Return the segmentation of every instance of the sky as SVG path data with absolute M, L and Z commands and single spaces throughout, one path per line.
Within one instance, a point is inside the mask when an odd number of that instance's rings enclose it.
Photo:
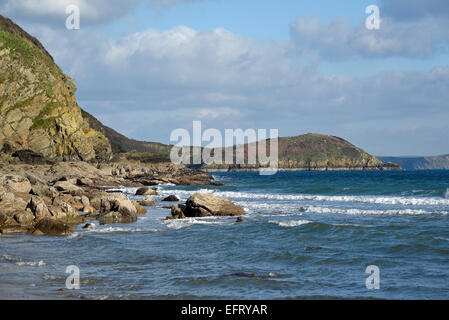
M 0 0 L 0 14 L 9 17 L 42 42 L 65 73 L 76 80 L 78 104 L 105 124 L 134 139 L 170 143 L 170 132 L 181 127 L 192 132 L 192 121 L 200 120 L 204 129 L 279 129 L 279 136 L 292 136 L 311 132 L 339 136 L 372 154 L 380 156 L 432 155 L 449 154 L 449 1 L 443 0 L 326 0 L 308 1 L 286 0 L 55 0 Z M 379 30 L 367 30 L 365 21 L 369 15 L 364 11 L 368 5 L 378 5 L 381 20 Z M 80 8 L 80 30 L 66 29 L 67 8 L 72 3 Z

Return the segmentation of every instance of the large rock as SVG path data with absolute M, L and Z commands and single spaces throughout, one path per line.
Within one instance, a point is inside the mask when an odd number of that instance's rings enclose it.
M 228 200 L 223 198 L 218 198 L 212 194 L 204 194 L 196 193 L 189 198 L 186 203 L 185 216 L 188 217 L 195 217 L 218 216 L 237 216 L 245 214 L 245 211 L 240 207 Z
M 36 223 L 37 222 L 48 217 L 48 218 L 52 217 L 52 215 L 48 209 L 47 205 L 45 204 L 44 200 L 39 197 L 35 196 L 33 196 L 28 204 L 27 208 L 29 208 L 34 215 Z
M 46 235 L 67 235 L 71 233 L 72 233 L 72 228 L 68 225 L 64 223 L 61 221 L 56 220 L 47 218 L 43 218 L 45 219 L 40 220 L 35 226 L 33 233 L 38 234 L 42 233 Z
M 59 199 L 55 199 L 54 204 L 55 205 L 49 206 L 49 211 L 51 212 L 52 216 L 61 221 L 66 223 L 73 224 L 78 224 L 84 222 L 85 222 L 85 220 L 71 205 L 66 202 Z
M 58 195 L 58 190 L 57 192 L 56 188 L 49 186 L 45 184 L 39 183 L 35 183 L 37 184 L 33 185 L 31 190 L 30 193 L 37 196 L 42 197 L 54 198 L 55 197 Z
M 167 197 L 162 200 L 162 201 L 169 202 L 176 202 L 180 201 L 179 197 L 178 197 L 175 195 L 171 195 Z
M 187 205 L 180 204 L 176 204 L 172 206 L 171 210 L 172 218 L 175 219 L 181 219 L 185 218 L 186 206 Z
M 154 189 L 146 187 L 142 187 L 137 190 L 135 195 L 158 195 L 157 191 Z
M 57 190 L 61 192 L 66 193 L 73 195 L 81 195 L 83 191 L 83 189 L 73 184 L 68 181 L 59 181 L 55 183 L 54 186 L 56 189 Z
M 28 226 L 33 224 L 34 220 L 34 216 L 30 209 L 28 209 L 24 211 L 19 211 L 13 215 L 16 222 L 23 226 Z
M 150 197 L 146 197 L 145 199 L 139 200 L 136 202 L 142 206 L 148 206 L 152 207 L 157 206 L 157 203 Z
M 146 214 L 147 210 L 136 201 L 132 201 L 132 202 L 135 207 L 137 211 L 137 214 L 141 215 Z
M 10 225 L 12 222 L 12 220 L 9 215 L 3 214 L 5 213 L 0 213 L 0 228 L 4 226 Z
M 101 224 L 118 223 L 129 223 L 137 221 L 137 210 L 131 200 L 127 197 L 121 193 L 114 193 L 112 194 L 108 194 L 107 197 L 101 200 L 101 206 L 100 211 L 104 214 L 102 214 L 97 218 Z
M 132 214 L 127 214 L 115 211 L 114 211 L 107 213 L 103 214 L 98 217 L 98 221 L 103 225 L 105 224 L 126 223 L 132 223 L 137 221 L 137 215 L 136 213 Z
M 6 186 L 8 186 L 16 192 L 23 193 L 29 193 L 31 189 L 31 184 L 29 180 L 24 177 L 16 175 L 0 175 L 0 184 Z

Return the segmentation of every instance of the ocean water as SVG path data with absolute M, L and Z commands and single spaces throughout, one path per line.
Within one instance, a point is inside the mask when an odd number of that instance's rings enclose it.
M 160 195 L 155 200 L 174 193 L 184 201 L 194 192 L 206 192 L 230 199 L 243 207 L 247 213 L 243 223 L 236 223 L 234 217 L 200 218 L 170 221 L 163 220 L 171 211 L 160 207 L 152 208 L 134 224 L 101 226 L 96 222 L 95 228 L 87 230 L 77 227 L 73 235 L 66 237 L 35 237 L 24 234 L 0 237 L 0 297 L 14 297 L 64 299 L 347 299 L 449 299 L 449 171 L 405 171 L 401 172 L 280 172 L 272 176 L 259 176 L 257 172 L 241 173 L 218 173 L 213 176 L 226 186 L 213 186 L 186 187 L 167 185 L 160 186 Z M 60 291 L 69 275 L 65 272 L 68 265 L 77 265 L 80 271 L 80 289 Z M 372 265 L 379 267 L 379 289 L 368 289 L 366 268 Z M 136 188 L 123 188 L 132 199 Z

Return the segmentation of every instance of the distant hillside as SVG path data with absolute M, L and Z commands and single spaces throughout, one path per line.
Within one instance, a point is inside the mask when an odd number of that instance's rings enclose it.
M 82 116 L 89 124 L 91 128 L 100 132 L 108 138 L 112 147 L 113 154 L 126 153 L 129 159 L 140 160 L 146 162 L 170 161 L 169 155 L 172 146 L 163 144 L 162 143 L 141 141 L 130 139 L 111 128 L 104 125 L 96 118 L 84 110 L 82 110 Z
M 444 169 L 449 170 L 449 155 L 439 155 L 441 156 L 419 157 L 378 157 L 381 161 L 388 162 L 392 162 L 397 164 L 406 170 L 425 170 L 440 169 Z
M 279 154 L 279 168 L 286 170 L 382 170 L 401 169 L 393 164 L 385 164 L 378 159 L 343 139 L 338 137 L 319 134 L 306 134 L 298 136 L 281 138 L 278 139 Z M 203 166 L 204 169 L 212 171 L 233 170 L 249 170 L 259 168 L 259 165 L 248 165 L 250 164 L 238 165 L 213 164 Z M 242 159 L 247 163 L 248 149 L 248 145 L 245 145 L 243 154 L 236 153 L 236 148 L 233 149 L 234 157 Z M 213 155 L 217 152 L 222 152 L 223 158 L 227 149 L 218 148 L 213 150 Z M 267 149 L 269 152 L 269 142 L 267 142 Z M 255 149 L 258 150 L 258 142 Z

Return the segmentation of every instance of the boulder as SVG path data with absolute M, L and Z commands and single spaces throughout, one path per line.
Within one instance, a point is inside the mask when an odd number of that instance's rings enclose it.
M 157 189 L 153 189 L 148 187 L 142 187 L 137 190 L 135 195 L 158 195 L 158 194 L 156 190 Z
M 137 221 L 137 209 L 128 197 L 120 193 L 110 194 L 101 200 L 101 207 L 100 211 L 103 213 L 98 218 L 100 224 L 119 223 L 129 223 Z
M 147 210 L 136 201 L 132 201 L 132 202 L 135 207 L 137 211 L 137 214 L 140 215 L 146 214 Z
M 142 200 L 139 200 L 136 202 L 142 206 L 148 206 L 152 207 L 157 206 L 157 203 L 150 197 L 148 197 Z
M 84 177 L 82 178 L 78 178 L 76 184 L 79 186 L 94 186 L 94 182 L 89 178 Z
M 73 184 L 68 181 L 59 181 L 55 183 L 54 186 L 56 189 L 57 190 L 63 193 L 67 193 L 73 195 L 78 195 L 82 194 L 83 190 L 83 189 Z
M 189 198 L 186 203 L 185 216 L 188 217 L 194 217 L 217 216 L 239 216 L 245 214 L 245 211 L 241 207 L 236 205 L 227 199 L 217 197 L 212 194 L 204 194 L 196 193 Z
M 34 215 L 35 219 L 36 223 L 37 222 L 45 218 L 50 217 L 52 216 L 48 209 L 47 205 L 45 203 L 42 198 L 35 196 L 33 196 L 28 204 L 27 208 L 29 208 Z
M 28 210 L 17 212 L 14 216 L 15 221 L 21 225 L 24 226 L 28 226 L 33 224 L 34 220 L 34 216 L 30 209 L 26 209 Z
M 55 205 L 50 206 L 49 209 L 53 217 L 65 223 L 74 224 L 76 224 L 84 222 L 85 220 L 70 204 L 59 199 L 55 199 L 54 204 Z
M 175 195 L 171 195 L 167 197 L 162 200 L 163 201 L 172 202 L 176 202 L 181 200 Z
M 186 205 L 180 204 L 176 204 L 171 207 L 171 212 L 173 220 L 174 219 L 181 219 L 185 218 Z
M 0 184 L 5 186 L 9 186 L 13 191 L 21 193 L 29 193 L 31 189 L 31 184 L 29 180 L 24 177 L 17 175 L 0 175 Z
M 137 215 L 136 213 L 132 214 L 126 214 L 119 212 L 115 211 L 103 214 L 98 217 L 98 220 L 101 225 L 107 224 L 122 223 L 132 223 L 137 221 Z
M 33 196 L 34 195 L 41 197 L 55 198 L 58 194 L 58 191 L 53 187 L 48 186 L 44 184 L 38 183 L 36 183 L 36 184 L 32 186 L 32 188 L 30 192 Z
M 46 235 L 67 235 L 73 232 L 70 226 L 65 223 L 64 222 L 48 218 L 43 218 L 45 219 L 40 220 L 35 226 L 33 233 L 35 234 L 42 233 Z M 34 231 L 39 231 L 35 233 L 34 232 Z
M 7 215 L 3 213 L 0 213 L 0 228 L 4 226 L 6 226 L 12 223 L 12 219 Z
M 128 197 L 120 193 L 121 194 L 112 194 L 108 195 L 107 199 L 110 204 L 111 208 L 110 209 L 111 211 L 115 211 L 128 215 L 136 214 L 137 212 L 136 208 L 132 202 Z

